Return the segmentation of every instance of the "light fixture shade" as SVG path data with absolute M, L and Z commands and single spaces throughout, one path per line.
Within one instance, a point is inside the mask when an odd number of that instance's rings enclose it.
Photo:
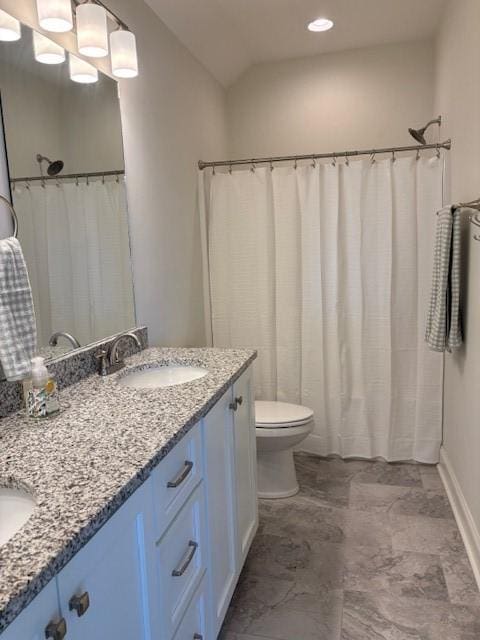
M 97 82 L 98 78 L 98 71 L 94 66 L 82 59 L 70 53 L 69 56 L 69 68 L 71 81 L 72 80 L 79 83 L 88 84 Z
M 56 64 L 60 64 L 64 62 L 66 57 L 65 54 L 65 50 L 59 45 L 43 35 L 34 31 L 33 34 L 33 42 L 35 59 L 39 62 L 52 65 Z
M 108 55 L 108 40 L 107 17 L 105 9 L 97 4 L 87 3 L 78 6 L 76 12 L 78 51 L 86 56 L 98 58 Z
M 0 9 L 0 41 L 15 41 L 21 39 L 21 29 L 19 21 L 14 18 L 4 11 Z
M 73 26 L 73 21 L 71 0 L 36 0 L 38 17 L 40 26 L 47 31 L 56 32 L 66 32 L 72 30 Z
M 135 35 L 131 32 L 127 30 L 120 29 L 112 32 L 110 35 L 110 42 L 112 69 L 113 75 L 120 78 L 132 78 L 138 76 L 138 64 Z
M 308 30 L 315 32 L 321 32 L 330 30 L 334 25 L 333 21 L 327 18 L 317 18 L 308 24 Z

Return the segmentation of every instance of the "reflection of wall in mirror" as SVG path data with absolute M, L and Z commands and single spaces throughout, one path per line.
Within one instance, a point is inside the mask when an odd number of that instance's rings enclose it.
M 25 44 L 21 45 L 21 41 L 10 43 L 0 43 L 0 79 L 4 109 L 5 129 L 11 177 L 39 176 L 39 168 L 35 154 L 40 153 L 54 159 L 61 158 L 65 163 L 64 173 L 89 172 L 124 168 L 120 115 L 116 81 L 101 75 L 96 86 L 75 84 L 69 79 L 66 65 L 42 65 L 34 60 L 29 38 L 25 36 Z

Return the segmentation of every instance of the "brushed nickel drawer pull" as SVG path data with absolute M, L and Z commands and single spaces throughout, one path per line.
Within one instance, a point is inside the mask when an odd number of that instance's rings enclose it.
M 48 625 L 45 630 L 45 638 L 48 640 L 63 640 L 67 633 L 67 627 L 66 622 L 64 618 L 60 618 L 59 620 L 55 622 L 51 621 Z
M 195 633 L 193 637 L 193 640 L 203 640 L 203 635 L 198 633 Z
M 183 575 L 186 571 L 192 561 L 198 547 L 198 543 L 190 540 L 188 544 L 189 549 L 187 551 L 184 557 L 181 562 L 180 566 L 172 571 L 172 577 L 179 577 Z
M 78 616 L 79 617 L 83 616 L 86 612 L 90 606 L 89 595 L 87 591 L 80 595 L 76 595 L 72 596 L 69 602 L 69 607 L 70 611 L 76 611 Z
M 184 482 L 190 473 L 194 465 L 192 461 L 187 460 L 184 464 L 184 467 L 177 477 L 174 480 L 167 482 L 167 488 L 176 488 Z

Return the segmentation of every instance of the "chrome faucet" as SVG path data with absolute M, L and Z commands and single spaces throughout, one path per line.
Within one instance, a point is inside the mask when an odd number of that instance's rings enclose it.
M 58 338 L 62 337 L 69 341 L 74 349 L 82 347 L 80 343 L 72 334 L 65 332 L 56 332 L 50 337 L 49 342 L 49 346 L 57 346 L 58 342 Z
M 123 358 L 119 360 L 118 353 L 118 347 L 121 341 L 125 339 L 129 339 L 133 341 L 140 350 L 143 348 L 142 342 L 137 335 L 132 332 L 126 332 L 116 337 L 108 346 L 108 350 L 103 348 L 98 351 L 95 356 L 99 364 L 99 375 L 104 376 L 109 375 L 123 368 L 125 365 Z

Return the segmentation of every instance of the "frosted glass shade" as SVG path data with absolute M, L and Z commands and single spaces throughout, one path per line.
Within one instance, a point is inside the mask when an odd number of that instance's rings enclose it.
M 56 32 L 65 32 L 70 31 L 73 27 L 73 22 L 71 0 L 36 0 L 38 17 L 40 26 L 47 31 Z
M 110 33 L 110 45 L 112 69 L 113 75 L 120 78 L 131 78 L 138 75 L 138 64 L 135 35 L 131 32 L 126 30 L 117 30 Z
M 21 29 L 19 21 L 14 18 L 4 11 L 0 9 L 0 41 L 15 41 L 21 39 Z
M 76 12 L 77 34 L 78 51 L 86 56 L 98 58 L 108 55 L 108 40 L 107 17 L 105 9 L 99 5 L 88 3 L 77 6 Z
M 73 54 L 69 54 L 69 68 L 71 81 L 72 80 L 79 83 L 88 84 L 97 82 L 98 78 L 98 70 L 92 65 L 84 60 L 79 58 Z
M 64 62 L 66 57 L 64 49 L 59 45 L 43 35 L 37 32 L 33 32 L 34 55 L 37 61 L 46 64 L 60 64 Z

